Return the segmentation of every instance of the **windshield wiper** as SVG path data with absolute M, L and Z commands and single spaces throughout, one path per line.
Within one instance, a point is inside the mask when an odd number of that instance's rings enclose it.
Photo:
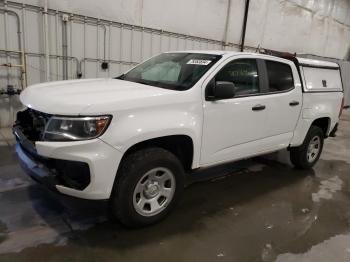
M 146 85 L 155 86 L 159 84 L 159 82 L 148 81 L 140 80 L 129 80 L 131 81 L 142 84 Z
M 137 79 L 131 78 L 129 79 L 125 77 L 125 74 L 123 74 L 114 78 L 117 79 L 133 82 L 146 85 L 162 88 L 166 89 L 170 89 L 175 90 L 181 86 L 175 86 L 158 81 L 154 81 L 148 80 Z
M 125 79 L 125 74 L 121 74 L 120 76 L 114 78 L 114 79 L 118 79 L 123 80 Z

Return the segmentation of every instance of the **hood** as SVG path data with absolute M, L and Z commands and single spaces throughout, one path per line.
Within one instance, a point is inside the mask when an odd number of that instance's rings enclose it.
M 175 91 L 127 81 L 115 79 L 87 79 L 85 80 L 78 80 L 51 82 L 43 83 L 31 86 L 27 88 L 21 93 L 20 98 L 21 102 L 26 106 L 35 110 L 51 114 L 67 115 L 94 114 L 106 113 L 116 110 L 121 107 L 134 107 L 140 105 L 140 100 L 146 103 L 154 104 L 161 97 L 163 101 L 166 100 L 163 96 L 173 95 L 182 91 Z

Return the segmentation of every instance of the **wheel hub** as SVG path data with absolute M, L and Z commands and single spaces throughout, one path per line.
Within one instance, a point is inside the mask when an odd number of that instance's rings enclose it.
M 307 161 L 311 163 L 311 162 L 315 161 L 318 156 L 320 152 L 321 142 L 320 138 L 317 136 L 316 136 L 312 138 L 309 144 L 307 151 Z
M 148 183 L 145 187 L 144 191 L 143 191 L 146 198 L 151 199 L 149 198 L 153 198 L 155 197 L 159 194 L 160 190 L 159 184 L 157 182 L 153 181 L 153 182 Z
M 161 167 L 157 167 L 150 170 L 143 175 L 136 185 L 134 190 L 133 199 L 133 205 L 136 212 L 143 216 L 152 216 L 157 214 L 163 211 L 168 205 L 171 202 L 175 192 L 176 184 L 175 178 L 173 173 L 169 169 Z

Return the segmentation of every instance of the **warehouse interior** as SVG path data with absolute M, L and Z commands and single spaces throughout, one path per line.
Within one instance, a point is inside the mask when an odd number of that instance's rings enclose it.
M 350 57 L 350 0 L 342 0 L 122 0 L 0 0 L 0 261 L 233 261 L 350 261 L 350 177 Z M 287 150 L 209 168 L 194 174 L 179 204 L 168 218 L 155 225 L 138 229 L 128 229 L 109 217 L 107 203 L 86 201 L 57 194 L 48 190 L 35 182 L 22 171 L 15 152 L 16 141 L 12 129 L 17 112 L 24 109 L 19 95 L 34 84 L 66 80 L 116 77 L 151 57 L 165 51 L 213 50 L 271 54 L 287 54 L 297 57 L 333 62 L 339 65 L 344 97 L 344 109 L 339 121 L 337 135 L 326 139 L 319 162 L 310 170 L 296 170 L 290 163 Z

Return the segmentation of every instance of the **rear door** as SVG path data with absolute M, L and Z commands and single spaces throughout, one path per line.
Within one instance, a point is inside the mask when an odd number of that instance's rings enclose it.
M 302 92 L 300 80 L 297 70 L 293 63 L 288 61 L 283 62 L 284 60 L 279 61 L 271 60 L 264 60 L 266 73 L 264 74 L 266 77 L 265 82 L 266 89 L 265 91 L 268 96 L 267 106 L 269 107 L 267 124 L 268 126 L 267 134 L 271 139 L 271 147 L 277 146 L 275 148 L 288 146 L 292 137 L 301 111 L 302 103 Z

